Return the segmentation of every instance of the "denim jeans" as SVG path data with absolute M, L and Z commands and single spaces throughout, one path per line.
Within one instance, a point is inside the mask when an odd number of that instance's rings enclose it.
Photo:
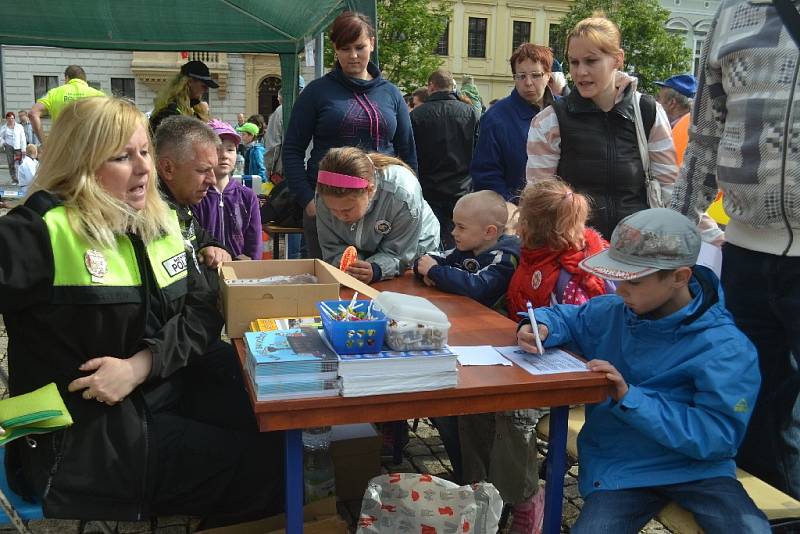
M 723 249 L 722 279 L 727 306 L 733 315 L 737 325 L 755 345 L 758 351 L 762 384 L 744 441 L 740 447 L 737 462 L 739 466 L 796 498 L 800 498 L 800 407 L 797 402 L 800 391 L 800 372 L 797 367 L 800 353 L 800 257 L 786 257 L 751 251 L 727 243 Z
M 732 533 L 767 534 L 771 532 L 767 519 L 751 500 L 738 480 L 730 477 L 720 477 L 685 483 L 654 487 L 619 490 L 595 491 L 586 497 L 579 518 L 571 530 L 571 534 L 635 534 L 669 502 L 673 501 L 693 513 L 697 522 L 707 534 L 728 534 Z
M 286 245 L 288 248 L 288 259 L 300 259 L 304 257 L 304 249 L 303 251 L 304 238 L 303 234 L 287 234 L 285 238 L 286 240 Z

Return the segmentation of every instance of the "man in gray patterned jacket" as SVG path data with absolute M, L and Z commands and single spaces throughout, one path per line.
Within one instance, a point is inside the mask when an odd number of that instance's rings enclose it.
M 704 46 L 699 83 L 685 161 L 672 200 L 672 208 L 697 219 L 715 197 L 719 187 L 724 193 L 724 206 L 730 217 L 723 253 L 722 281 L 727 297 L 727 304 L 737 323 L 758 348 L 762 378 L 762 388 L 737 460 L 741 467 L 800 499 L 800 370 L 800 178 L 800 53 L 770 0 L 723 0 Z

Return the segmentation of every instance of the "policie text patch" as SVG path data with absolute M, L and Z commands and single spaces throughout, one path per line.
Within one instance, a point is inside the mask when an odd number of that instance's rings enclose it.
M 187 270 L 186 252 L 182 252 L 162 262 L 162 264 L 170 277 L 173 277 Z

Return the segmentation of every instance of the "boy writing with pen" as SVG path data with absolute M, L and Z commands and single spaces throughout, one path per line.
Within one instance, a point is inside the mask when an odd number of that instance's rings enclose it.
M 705 532 L 770 533 L 769 524 L 736 479 L 734 456 L 743 437 L 761 381 L 755 348 L 734 324 L 726 308 L 718 278 L 709 269 L 695 264 L 700 250 L 700 237 L 693 223 L 675 211 L 659 208 L 641 211 L 622 220 L 612 233 L 611 248 L 582 260 L 581 268 L 599 277 L 617 282 L 616 295 L 598 296 L 581 305 L 559 305 L 535 310 L 538 334 L 545 348 L 566 344 L 588 359 L 588 370 L 604 373 L 611 383 L 608 400 L 586 407 L 586 421 L 578 437 L 580 463 L 579 488 L 585 504 L 571 532 L 637 532 L 670 500 L 691 511 Z M 518 345 L 529 352 L 539 353 L 531 324 L 525 319 L 518 330 Z

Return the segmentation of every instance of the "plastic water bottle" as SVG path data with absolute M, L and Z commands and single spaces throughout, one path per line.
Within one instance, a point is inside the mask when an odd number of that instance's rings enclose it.
M 304 479 L 305 501 L 307 503 L 335 495 L 335 475 L 333 462 L 330 452 L 331 426 L 309 428 L 303 431 L 302 438 L 304 449 Z
M 244 171 L 245 160 L 242 154 L 238 152 L 237 156 L 233 174 L 236 175 L 242 175 Z

